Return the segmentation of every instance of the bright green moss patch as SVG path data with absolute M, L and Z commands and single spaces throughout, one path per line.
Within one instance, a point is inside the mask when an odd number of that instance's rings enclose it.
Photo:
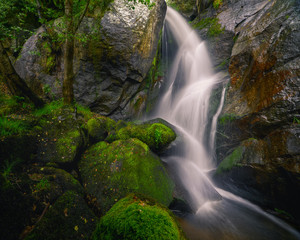
M 159 158 L 152 153 L 147 145 L 137 139 L 129 139 L 115 141 L 110 144 L 106 142 L 100 142 L 94 145 L 85 152 L 79 163 L 79 169 L 83 183 L 86 188 L 88 193 L 96 197 L 103 213 L 108 211 L 115 202 L 124 197 L 129 193 L 134 192 L 142 193 L 155 199 L 166 206 L 171 202 L 172 198 L 173 184 L 166 172 Z
M 120 129 L 116 134 L 116 138 L 119 139 L 125 140 L 129 138 L 136 138 L 147 144 L 150 148 L 152 150 L 155 152 L 159 152 L 165 149 L 171 142 L 175 140 L 176 136 L 175 132 L 170 128 L 160 123 L 154 123 L 152 124 L 143 124 L 139 125 L 129 124 L 129 125 L 125 127 Z
M 235 149 L 232 153 L 223 160 L 218 167 L 216 173 L 219 174 L 225 171 L 228 171 L 238 164 L 238 162 L 242 159 L 244 150 L 244 147 L 240 146 L 239 147 Z
M 215 37 L 219 35 L 224 32 L 224 26 L 223 28 L 219 22 L 218 18 L 212 18 L 208 17 L 208 18 L 201 19 L 201 20 L 194 24 L 193 25 L 194 28 L 201 29 L 207 28 L 208 30 L 207 34 L 211 37 Z
M 214 0 L 213 2 L 213 6 L 216 10 L 217 9 L 223 4 L 223 0 Z
M 66 159 L 65 162 L 71 156 L 72 160 L 75 157 L 77 149 L 78 149 L 81 143 L 81 135 L 79 130 L 73 130 L 66 133 L 61 137 L 58 139 L 56 145 L 58 153 L 61 158 Z
M 131 194 L 114 205 L 111 209 L 100 221 L 97 226 L 92 238 L 93 240 L 108 239 L 106 240 L 121 239 L 135 240 L 142 239 L 149 239 L 155 240 L 159 239 L 172 240 L 184 239 L 181 234 L 176 222 L 167 210 L 156 204 L 144 198 L 142 199 L 132 194 Z

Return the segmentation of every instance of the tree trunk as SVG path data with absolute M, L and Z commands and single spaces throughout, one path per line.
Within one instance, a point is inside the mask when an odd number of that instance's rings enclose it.
M 73 0 L 65 0 L 65 10 L 66 22 L 67 30 L 65 44 L 64 65 L 64 74 L 63 89 L 63 93 L 64 103 L 66 104 L 70 104 L 74 103 L 74 94 L 73 89 L 74 77 L 73 68 L 74 46 L 74 36 L 73 15 L 72 11 L 73 7 Z
M 4 82 L 7 86 L 12 95 L 28 98 L 38 108 L 43 106 L 44 102 L 36 95 L 33 92 L 27 85 L 26 83 L 16 72 L 3 45 L 1 41 L 0 42 L 0 72 L 2 76 Z

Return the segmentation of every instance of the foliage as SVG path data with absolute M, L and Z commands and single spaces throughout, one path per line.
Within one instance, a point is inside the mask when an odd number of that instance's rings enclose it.
M 17 159 L 9 161 L 7 160 L 5 160 L 3 166 L 2 164 L 1 174 L 7 183 L 8 181 L 9 183 L 9 176 L 12 172 L 14 168 L 15 169 L 16 166 L 21 163 L 21 160 L 17 158 Z
M 222 5 L 223 1 L 224 0 L 214 0 L 213 5 L 214 8 L 217 9 Z
M 63 107 L 63 102 L 60 100 L 56 100 L 58 101 L 52 101 L 51 103 L 47 104 L 42 108 L 41 109 L 37 109 L 33 114 L 37 117 L 41 117 L 41 116 L 50 114 L 55 112 Z
M 29 125 L 24 120 L 20 120 L 7 117 L 0 117 L 0 136 L 7 136 L 15 134 L 20 134 L 24 132 L 29 129 Z
M 164 239 L 173 240 L 183 239 L 183 238 L 175 220 L 173 218 L 171 214 L 168 210 L 151 200 L 131 194 L 114 205 L 111 209 L 100 221 L 97 226 L 92 238 L 93 240 L 104 239 L 110 240 L 117 239 L 126 239 L 130 240 L 139 239 Z
M 50 187 L 50 184 L 47 178 L 42 178 L 35 187 L 35 191 L 39 191 L 47 189 Z
M 167 5 L 178 11 L 185 13 L 189 13 L 193 11 L 193 8 L 195 4 L 195 1 L 191 0 L 187 0 L 183 1 L 179 0 L 168 0 L 167 3 Z
M 208 36 L 213 37 L 215 37 L 219 35 L 224 32 L 224 26 L 223 28 L 219 22 L 218 18 L 209 17 L 207 18 L 201 19 L 201 20 L 194 24 L 193 25 L 194 28 L 198 29 L 202 29 L 207 28 L 208 30 Z

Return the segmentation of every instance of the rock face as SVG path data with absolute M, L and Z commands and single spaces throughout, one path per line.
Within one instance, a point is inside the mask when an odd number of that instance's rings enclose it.
M 211 36 L 212 30 L 206 27 L 199 31 L 203 38 L 209 40 L 208 44 L 216 67 L 224 60 L 223 69 L 229 68 L 230 81 L 227 91 L 222 115 L 219 121 L 217 139 L 217 154 L 219 165 L 216 176 L 217 182 L 230 189 L 230 180 L 242 190 L 238 194 L 245 190 L 256 196 L 250 200 L 265 204 L 269 207 L 284 209 L 296 218 L 300 219 L 299 198 L 294 195 L 294 189 L 299 189 L 300 163 L 299 114 L 300 106 L 299 102 L 300 76 L 300 8 L 299 1 L 293 0 L 253 0 L 249 1 L 237 0 L 235 1 L 223 1 L 222 5 L 216 10 L 212 6 L 200 15 L 200 21 L 205 18 L 216 19 L 221 26 L 219 35 Z M 208 24 L 211 29 L 214 24 Z M 235 191 L 233 186 L 230 190 Z M 249 194 L 244 196 L 250 198 Z
M 166 5 L 164 0 L 155 1 L 155 5 L 150 9 L 142 4 L 137 4 L 133 7 L 125 0 L 116 0 L 109 7 L 103 17 L 86 17 L 79 28 L 79 40 L 75 44 L 75 52 L 74 65 L 75 81 L 74 88 L 76 101 L 89 107 L 100 114 L 117 118 L 128 118 L 134 113 L 131 108 L 139 98 L 134 98 L 143 90 L 145 79 L 156 54 L 160 32 L 166 11 Z M 63 76 L 63 49 L 59 46 L 54 50 L 43 37 L 44 31 L 41 27 L 24 45 L 22 52 L 15 65 L 17 71 L 37 93 L 50 96 L 61 96 L 61 91 Z M 59 29 L 60 19 L 54 22 L 53 28 Z

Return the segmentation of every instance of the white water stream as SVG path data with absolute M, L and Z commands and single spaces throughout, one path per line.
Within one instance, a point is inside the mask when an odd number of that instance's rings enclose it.
M 266 213 L 256 206 L 245 200 L 225 191 L 215 187 L 207 175 L 208 171 L 216 167 L 213 158 L 214 143 L 218 116 L 221 112 L 224 101 L 225 87 L 221 94 L 220 104 L 213 116 L 209 117 L 209 107 L 212 90 L 217 86 L 225 86 L 223 75 L 214 73 L 204 42 L 200 40 L 197 34 L 193 31 L 185 20 L 174 10 L 168 7 L 165 23 L 165 32 L 170 33 L 172 38 L 168 35 L 164 41 L 176 41 L 177 51 L 172 54 L 167 53 L 172 50 L 168 43 L 163 51 L 167 56 L 172 63 L 167 75 L 166 84 L 167 89 L 158 105 L 156 116 L 166 120 L 176 127 L 180 134 L 180 145 L 174 153 L 168 156 L 164 160 L 179 180 L 185 199 L 196 213 L 190 219 L 199 231 L 195 230 L 196 233 L 191 235 L 191 239 L 300 239 L 300 235 L 294 230 L 282 221 Z

